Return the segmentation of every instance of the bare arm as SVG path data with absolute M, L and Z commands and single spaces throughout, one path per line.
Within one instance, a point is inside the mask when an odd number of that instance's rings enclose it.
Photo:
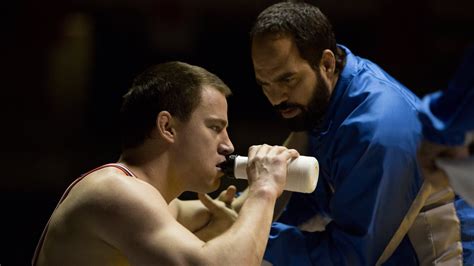
M 194 233 L 203 227 L 208 223 L 211 218 L 211 214 L 209 210 L 198 200 L 182 200 L 176 199 L 169 203 L 169 208 L 174 218 L 181 224 L 190 231 Z
M 208 196 L 203 194 L 199 194 L 199 200 L 184 200 L 174 199 L 169 205 L 170 210 L 177 221 L 202 240 L 204 241 L 208 241 L 226 231 L 236 220 L 238 216 L 237 212 L 229 207 L 235 197 L 236 187 L 232 185 L 222 191 L 218 197 L 214 200 Z
M 168 206 L 157 190 L 145 183 L 139 183 L 125 179 L 103 188 L 109 192 L 102 193 L 99 206 L 95 207 L 91 221 L 96 234 L 108 243 L 124 253 L 129 259 L 131 264 L 142 265 L 223 265 L 227 264 L 260 265 L 268 237 L 275 200 L 281 193 L 286 181 L 287 161 L 298 156 L 297 151 L 263 145 L 252 149 L 249 155 L 249 192 L 247 201 L 242 206 L 240 215 L 230 229 L 223 234 L 207 242 L 203 242 L 175 220 Z

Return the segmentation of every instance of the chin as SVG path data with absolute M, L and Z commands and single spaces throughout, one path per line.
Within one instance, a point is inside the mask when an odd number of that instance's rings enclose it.
M 200 184 L 199 185 L 194 191 L 200 193 L 211 193 L 219 189 L 221 182 L 220 178 L 215 178 L 211 179 L 207 179 Z
M 209 192 L 213 192 L 217 190 L 220 186 L 221 182 L 220 178 L 218 178 L 214 180 L 210 185 L 211 189 L 213 190 L 211 191 Z

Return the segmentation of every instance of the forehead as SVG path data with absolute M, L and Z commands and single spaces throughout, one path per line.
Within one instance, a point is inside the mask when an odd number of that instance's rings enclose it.
M 268 34 L 254 38 L 252 42 L 252 59 L 257 79 L 261 76 L 264 78 L 271 76 L 275 76 L 287 71 L 290 72 L 297 72 L 302 67 L 309 64 L 300 55 L 299 51 L 291 35 L 285 34 Z
M 223 93 L 214 88 L 210 86 L 204 86 L 201 92 L 201 100 L 199 104 L 193 113 L 193 116 L 202 116 L 205 118 L 213 118 L 225 120 L 227 121 L 227 102 L 226 98 Z

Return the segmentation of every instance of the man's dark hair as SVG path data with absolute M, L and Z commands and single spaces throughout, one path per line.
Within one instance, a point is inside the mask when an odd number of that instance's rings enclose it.
M 323 50 L 329 49 L 335 54 L 336 60 L 336 72 L 339 72 L 343 66 L 343 56 L 341 51 L 337 47 L 335 37 L 332 26 L 326 16 L 315 6 L 302 2 L 281 2 L 268 7 L 260 13 L 250 33 L 251 39 L 269 34 L 290 34 L 294 39 L 296 45 L 302 57 L 314 68 L 318 65 L 322 55 Z
M 197 107 L 201 101 L 201 98 L 203 86 L 208 86 L 217 90 L 227 97 L 231 94 L 231 90 L 220 78 L 201 67 L 195 66 L 180 62 L 168 62 L 150 67 L 136 78 L 128 92 L 123 97 L 123 103 L 121 109 L 122 148 L 124 149 L 136 147 L 144 142 L 149 136 L 156 124 L 156 119 L 159 112 L 163 111 L 167 111 L 172 115 L 184 122 L 188 121 L 192 113 Z

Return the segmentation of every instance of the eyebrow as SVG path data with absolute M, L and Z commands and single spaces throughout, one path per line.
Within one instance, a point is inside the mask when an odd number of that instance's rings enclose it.
M 218 125 L 224 128 L 228 126 L 228 122 L 226 120 L 218 118 L 209 118 L 205 120 L 207 121 L 205 122 L 211 123 L 215 123 L 220 124 Z
M 257 78 L 256 79 L 256 83 L 261 86 L 266 85 L 269 83 L 264 82 Z
M 282 74 L 281 74 L 274 79 L 274 81 L 279 82 L 280 82 L 287 78 L 294 76 L 297 73 L 295 72 L 286 72 Z M 268 83 L 269 82 L 265 82 L 256 77 L 256 82 L 257 84 L 262 86 L 263 85 L 267 85 Z
M 283 81 L 283 80 L 288 78 L 291 77 L 297 73 L 294 72 L 287 72 L 282 74 L 278 76 L 277 75 L 276 81 Z

